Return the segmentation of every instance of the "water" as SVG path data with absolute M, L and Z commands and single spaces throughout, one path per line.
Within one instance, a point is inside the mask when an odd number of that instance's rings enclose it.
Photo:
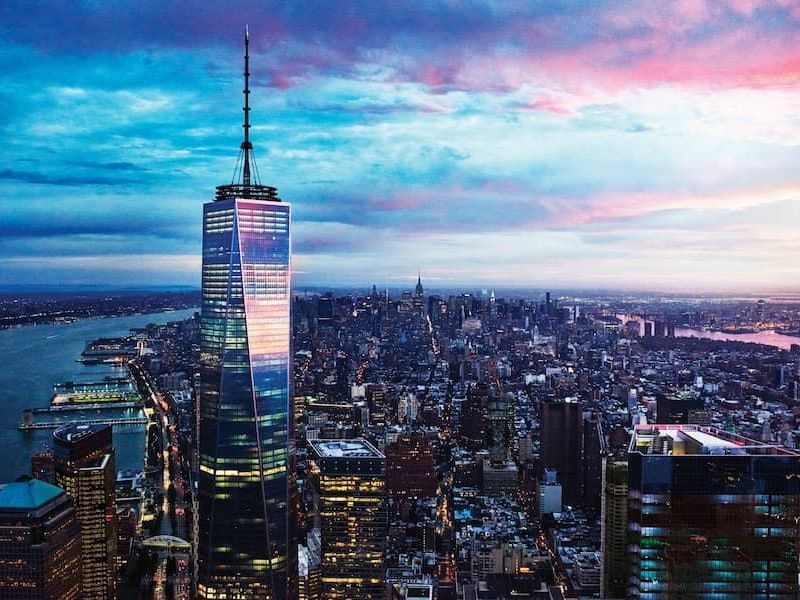
M 770 330 L 761 331 L 753 333 L 729 333 L 717 331 L 708 331 L 684 328 L 676 328 L 676 337 L 694 337 L 720 341 L 736 341 L 761 344 L 776 347 L 785 350 L 789 350 L 794 343 L 800 345 L 800 338 L 798 337 L 780 334 L 774 331 Z
M 686 328 L 676 328 L 675 333 L 676 337 L 693 337 L 721 341 L 736 341 L 766 345 L 789 351 L 793 344 L 800 345 L 800 337 L 780 334 L 772 330 L 768 330 L 751 333 L 730 333 L 718 331 L 711 331 Z M 624 322 L 631 320 L 638 321 L 640 329 L 640 335 L 644 335 L 644 320 L 634 315 L 615 315 Z
M 187 319 L 196 309 L 178 311 L 131 316 L 83 320 L 74 323 L 30 326 L 0 331 L 0 388 L 3 396 L 0 400 L 0 445 L 5 455 L 0 464 L 0 482 L 10 481 L 22 474 L 30 473 L 30 456 L 52 439 L 52 430 L 38 430 L 21 432 L 17 429 L 23 408 L 45 408 L 49 406 L 54 384 L 64 381 L 86 381 L 107 375 L 117 376 L 127 374 L 126 370 L 106 365 L 83 365 L 77 361 L 87 342 L 100 337 L 126 336 L 131 328 L 143 327 L 149 323 L 162 323 Z M 118 469 L 142 469 L 145 446 L 144 427 L 139 425 L 114 426 L 113 434 Z M 35 415 L 40 421 L 53 415 Z

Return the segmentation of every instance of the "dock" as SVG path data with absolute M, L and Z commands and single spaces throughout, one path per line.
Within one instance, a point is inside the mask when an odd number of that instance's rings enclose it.
M 121 425 L 145 425 L 149 422 L 146 416 L 138 417 L 127 417 L 108 419 L 99 418 L 93 419 L 80 419 L 79 423 L 93 425 L 98 424 Z M 69 421 L 41 421 L 43 422 L 19 423 L 18 430 L 23 431 L 41 429 L 54 429 L 69 424 Z

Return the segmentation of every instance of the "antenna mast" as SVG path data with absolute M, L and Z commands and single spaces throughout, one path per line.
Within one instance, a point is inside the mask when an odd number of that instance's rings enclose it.
M 252 147 L 249 136 L 250 123 L 249 116 L 250 111 L 249 102 L 249 96 L 250 92 L 249 87 L 249 30 L 246 25 L 245 32 L 244 78 L 244 105 L 243 109 L 244 117 L 244 122 L 243 126 L 244 132 L 244 139 L 241 145 L 243 153 L 243 167 L 242 182 L 245 187 L 249 187 L 251 183 L 250 162 L 250 154 Z

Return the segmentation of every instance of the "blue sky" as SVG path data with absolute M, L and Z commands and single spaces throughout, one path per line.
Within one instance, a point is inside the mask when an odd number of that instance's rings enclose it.
M 0 4 L 0 118 L 0 285 L 199 285 L 201 206 L 232 176 L 240 139 L 242 32 L 249 22 L 252 45 L 254 145 L 263 183 L 276 186 L 293 207 L 294 269 L 296 285 L 411 285 L 420 269 L 428 285 L 595 287 L 687 291 L 797 289 L 800 269 L 800 8 L 791 0 L 591 2 L 286 2 L 10 2 Z

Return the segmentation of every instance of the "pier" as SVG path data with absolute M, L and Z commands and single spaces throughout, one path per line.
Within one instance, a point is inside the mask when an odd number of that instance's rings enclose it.
M 148 421 L 144 415 L 137 417 L 127 417 L 106 419 L 102 418 L 86 419 L 80 419 L 79 424 L 98 424 L 121 425 L 146 425 Z M 40 429 L 54 429 L 69 424 L 69 421 L 43 421 L 41 422 L 20 423 L 18 427 L 19 431 L 24 431 Z
M 31 413 L 35 414 L 58 413 L 62 413 L 66 411 L 101 410 L 141 408 L 141 403 L 132 401 L 126 401 L 122 402 L 96 403 L 73 403 L 55 404 L 45 408 L 36 408 L 30 409 Z

